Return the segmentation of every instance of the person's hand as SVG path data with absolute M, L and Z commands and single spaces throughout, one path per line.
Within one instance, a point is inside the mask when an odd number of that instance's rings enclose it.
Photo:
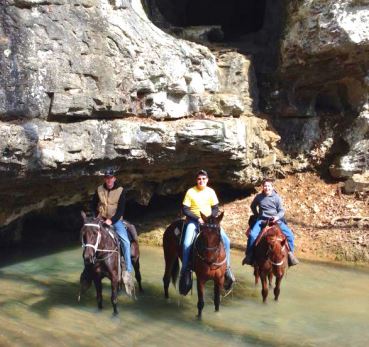
M 279 217 L 278 216 L 274 216 L 272 221 L 275 223 L 279 220 Z
M 105 222 L 105 224 L 110 225 L 112 225 L 112 223 L 111 219 L 106 219 Z
M 202 218 L 200 217 L 198 220 L 199 224 L 204 224 L 204 222 Z

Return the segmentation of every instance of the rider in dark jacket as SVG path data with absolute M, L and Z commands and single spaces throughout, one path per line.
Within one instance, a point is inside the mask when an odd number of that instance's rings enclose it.
M 250 206 L 253 213 L 257 218 L 256 222 L 251 229 L 247 244 L 246 252 L 246 256 L 241 263 L 244 264 L 253 265 L 253 246 L 262 228 L 262 224 L 267 220 L 272 220 L 273 222 L 277 222 L 282 231 L 286 236 L 290 250 L 289 255 L 289 264 L 290 266 L 298 264 L 298 259 L 293 255 L 294 247 L 294 236 L 291 230 L 285 222 L 284 217 L 285 212 L 283 207 L 282 200 L 274 189 L 272 181 L 268 179 L 263 182 L 263 189 L 262 193 L 256 195 Z

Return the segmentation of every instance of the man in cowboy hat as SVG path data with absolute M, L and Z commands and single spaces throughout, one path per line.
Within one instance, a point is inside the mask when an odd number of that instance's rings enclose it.
M 121 248 L 125 263 L 126 269 L 123 275 L 123 280 L 125 284 L 128 281 L 132 282 L 131 272 L 133 268 L 131 259 L 130 248 L 130 241 L 128 235 L 127 229 L 123 221 L 126 199 L 123 187 L 117 183 L 117 180 L 113 169 L 109 168 L 104 173 L 104 183 L 98 187 L 92 199 L 91 206 L 92 211 L 102 217 L 107 225 L 112 225 L 114 228 L 120 240 Z

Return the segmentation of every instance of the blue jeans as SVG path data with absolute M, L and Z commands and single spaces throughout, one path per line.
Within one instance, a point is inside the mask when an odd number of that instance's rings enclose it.
M 182 263 L 182 267 L 181 271 L 182 273 L 187 270 L 189 259 L 191 247 L 196 235 L 198 232 L 198 227 L 199 223 L 194 221 L 190 221 L 187 225 L 183 241 L 183 250 Z M 221 236 L 224 246 L 226 254 L 227 262 L 227 269 L 230 265 L 230 241 L 222 227 L 221 230 Z
M 252 256 L 253 252 L 253 247 L 256 240 L 262 228 L 262 223 L 265 223 L 265 221 L 259 219 L 255 224 L 251 230 L 250 233 L 247 244 L 247 254 Z M 283 222 L 279 221 L 277 222 L 283 233 L 286 236 L 289 247 L 292 252 L 294 251 L 294 236 L 292 232 L 288 226 Z
M 127 230 L 122 221 L 118 220 L 114 225 L 115 230 L 120 240 L 122 252 L 124 257 L 126 268 L 128 272 L 132 272 L 132 264 L 130 252 L 130 243 L 128 235 Z

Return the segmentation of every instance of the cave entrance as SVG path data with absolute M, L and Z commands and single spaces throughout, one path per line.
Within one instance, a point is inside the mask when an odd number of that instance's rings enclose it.
M 226 1 L 222 0 L 152 0 L 149 2 L 155 2 L 157 8 L 165 21 L 172 26 L 186 27 L 193 26 L 212 26 L 214 25 L 221 26 L 225 40 L 230 40 L 246 34 L 257 32 L 262 29 L 264 21 L 266 5 L 266 0 L 230 0 Z

